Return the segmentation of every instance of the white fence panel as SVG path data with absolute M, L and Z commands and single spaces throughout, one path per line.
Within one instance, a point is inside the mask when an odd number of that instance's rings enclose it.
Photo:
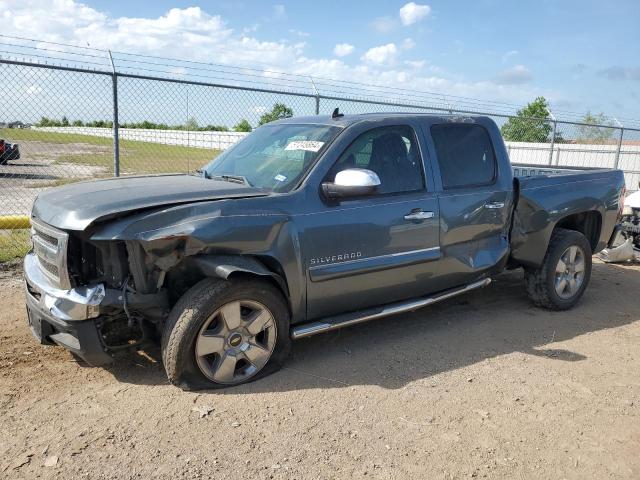
M 119 135 L 120 139 L 172 145 L 188 146 L 192 147 L 223 150 L 232 146 L 248 134 L 244 132 L 196 131 L 119 128 Z M 70 126 L 68 127 L 32 127 L 34 130 L 104 137 L 113 137 L 113 132 L 112 128 L 89 127 L 78 127 Z

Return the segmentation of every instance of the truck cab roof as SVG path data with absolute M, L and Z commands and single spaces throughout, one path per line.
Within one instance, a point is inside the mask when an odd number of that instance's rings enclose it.
M 459 121 L 474 122 L 482 119 L 486 120 L 489 117 L 479 115 L 443 114 L 404 112 L 391 113 L 386 112 L 378 113 L 350 114 L 344 114 L 338 117 L 334 118 L 330 115 L 297 116 L 283 119 L 272 122 L 269 124 L 319 124 L 336 126 L 344 128 L 361 122 L 387 120 L 392 118 L 402 120 L 419 118 L 439 122 L 445 121 L 450 122 Z

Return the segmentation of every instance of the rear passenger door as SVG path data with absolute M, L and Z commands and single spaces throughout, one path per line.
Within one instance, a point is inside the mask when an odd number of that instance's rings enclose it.
M 472 282 L 501 268 L 508 258 L 509 246 L 509 229 L 513 198 L 512 176 L 510 171 L 500 171 L 511 167 L 507 161 L 498 161 L 494 144 L 502 139 L 491 137 L 490 131 L 496 131 L 482 124 L 482 121 L 466 122 L 445 121 L 439 122 L 431 120 L 424 126 L 435 161 L 436 177 L 439 182 L 440 230 L 441 259 L 438 277 L 443 289 Z

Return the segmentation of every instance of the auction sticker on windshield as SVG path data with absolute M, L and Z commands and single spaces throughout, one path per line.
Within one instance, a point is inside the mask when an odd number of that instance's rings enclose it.
M 285 148 L 286 151 L 299 150 L 306 151 L 317 152 L 321 149 L 325 142 L 317 141 L 290 141 Z

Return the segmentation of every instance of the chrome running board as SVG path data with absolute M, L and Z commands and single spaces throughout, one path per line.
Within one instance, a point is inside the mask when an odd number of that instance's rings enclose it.
M 486 286 L 491 282 L 491 278 L 487 278 L 464 286 L 449 290 L 443 292 L 429 297 L 394 303 L 379 307 L 328 317 L 319 321 L 315 321 L 292 327 L 290 333 L 292 339 L 298 339 L 360 323 L 405 312 L 409 312 L 464 293 Z

